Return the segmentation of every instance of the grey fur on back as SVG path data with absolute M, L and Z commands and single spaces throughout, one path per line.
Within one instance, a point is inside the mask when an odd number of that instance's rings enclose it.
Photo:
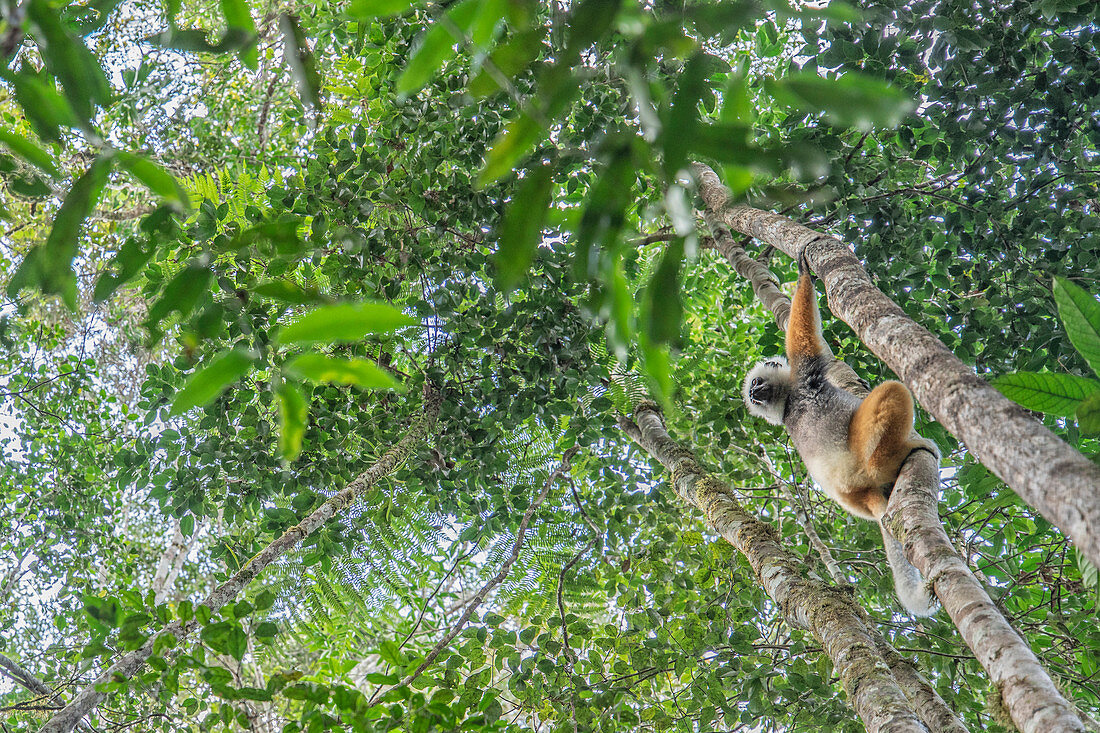
M 835 386 L 827 377 L 830 358 L 818 357 L 804 357 L 800 365 L 797 382 L 793 384 L 784 413 L 783 423 L 797 450 L 804 460 L 808 457 L 833 454 L 848 451 L 848 438 L 851 419 L 861 402 L 859 398 Z

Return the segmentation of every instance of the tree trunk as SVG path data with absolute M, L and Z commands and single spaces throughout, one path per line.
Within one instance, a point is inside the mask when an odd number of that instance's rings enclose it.
M 930 332 L 907 317 L 902 310 L 873 285 L 859 261 L 841 241 L 802 226 L 785 217 L 744 206 L 727 207 L 729 196 L 713 171 L 703 166 L 695 167 L 707 208 L 718 213 L 731 229 L 762 240 L 796 259 L 803 250 L 811 267 L 821 276 L 832 312 L 850 325 L 866 346 L 878 356 L 908 385 L 919 402 L 987 467 L 1047 519 L 1066 533 L 1093 564 L 1100 567 L 1100 466 L 1095 465 L 978 376 Z
M 675 443 L 667 433 L 656 404 L 643 401 L 636 410 L 634 422 L 622 417 L 619 423 L 626 433 L 669 471 L 674 489 L 686 501 L 702 510 L 709 524 L 725 539 L 744 554 L 766 591 L 774 601 L 788 623 L 811 633 L 828 655 L 854 708 L 870 733 L 928 730 L 918 717 L 878 649 L 874 633 L 866 627 L 862 611 L 844 591 L 811 579 L 802 559 L 786 550 L 772 528 L 749 514 L 739 504 L 730 488 L 705 471 L 688 450 Z
M 399 441 L 370 467 L 353 480 L 348 486 L 324 502 L 321 506 L 263 549 L 238 571 L 214 590 L 201 604 L 215 612 L 232 600 L 267 566 L 325 524 L 330 518 L 344 510 L 379 480 L 392 473 L 428 434 L 438 416 L 441 403 L 441 393 L 426 387 L 422 412 Z M 131 678 L 149 658 L 158 639 L 169 634 L 182 642 L 199 624 L 196 617 L 186 622 L 174 621 L 152 636 L 138 649 L 127 654 L 100 675 L 40 729 L 40 733 L 66 733 L 74 728 L 85 715 L 95 708 L 105 695 L 95 688 L 112 680 Z
M 932 579 L 935 592 L 965 642 L 993 681 L 1012 720 L 1023 733 L 1049 733 L 1053 731 L 1085 731 L 1086 727 L 1071 704 L 1061 695 L 1028 645 L 1009 624 L 962 559 L 958 556 L 943 529 L 936 507 L 937 496 L 928 492 L 928 486 L 938 478 L 939 467 L 929 454 L 921 451 L 914 454 L 903 466 L 890 499 L 884 523 L 905 545 L 907 555 L 924 576 Z
M 164 601 L 170 588 L 169 577 L 184 544 L 184 538 L 178 518 L 173 523 L 173 531 L 167 547 L 161 556 L 153 580 L 151 589 L 154 593 L 154 603 L 158 604 Z
M 1047 733 L 1051 731 L 1084 731 L 1085 727 L 1071 705 L 1060 694 L 1024 640 L 1012 629 L 964 562 L 956 555 L 938 516 L 938 466 L 930 454 L 919 450 L 906 462 L 891 495 L 883 525 L 905 545 L 907 558 L 920 570 L 924 578 L 931 578 L 936 594 L 966 642 L 998 688 L 1011 718 L 1023 733 Z M 729 198 L 713 170 L 696 165 L 701 191 L 707 204 L 707 219 L 715 239 L 715 248 L 722 252 L 742 275 L 750 279 L 759 296 L 759 284 L 767 280 L 758 270 L 765 269 L 735 243 L 724 223 L 730 218 L 721 208 Z M 846 386 L 842 375 L 851 368 L 845 365 L 830 369 L 830 379 L 860 396 L 867 394 L 866 385 L 851 382 Z M 783 327 L 790 311 L 789 302 L 773 296 L 764 301 Z M 797 240 L 786 242 L 794 254 L 806 243 Z M 780 218 L 766 212 L 756 212 L 770 219 Z M 767 240 L 786 253 L 788 248 Z M 861 291 L 851 297 L 866 297 Z M 790 223 L 804 232 L 811 231 Z

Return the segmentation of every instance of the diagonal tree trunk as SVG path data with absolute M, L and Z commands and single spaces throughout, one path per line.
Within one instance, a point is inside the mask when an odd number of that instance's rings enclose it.
M 1034 654 L 1001 614 L 970 570 L 956 553 L 944 531 L 938 515 L 938 465 L 928 453 L 919 450 L 906 463 L 891 495 L 884 526 L 905 545 L 907 557 L 932 583 L 937 596 L 964 639 L 999 690 L 1012 719 L 1023 733 L 1048 733 L 1052 731 L 1085 731 L 1084 724 L 1068 701 L 1060 694 Z M 715 248 L 725 255 L 741 275 L 748 278 L 759 295 L 763 289 L 768 298 L 761 298 L 784 327 L 789 311 L 789 302 L 780 294 L 778 298 L 766 290 L 764 268 L 735 243 L 726 224 L 730 217 L 724 208 L 729 197 L 714 171 L 698 164 L 695 169 L 707 208 L 707 219 L 715 239 Z M 852 370 L 844 364 L 830 371 L 830 378 L 856 394 L 866 394 L 866 386 L 853 382 L 845 386 L 843 372 Z M 795 253 L 806 244 L 804 240 L 786 241 L 785 247 L 768 240 L 785 252 Z M 756 212 L 770 220 L 783 218 L 766 212 Z M 865 297 L 865 291 L 855 291 L 851 297 Z M 811 231 L 791 222 L 802 232 Z M 787 226 L 776 231 L 789 231 Z
M 422 411 L 400 440 L 372 465 L 344 488 L 258 553 L 243 567 L 219 586 L 200 604 L 215 612 L 233 599 L 272 562 L 324 525 L 328 520 L 348 507 L 367 490 L 398 467 L 430 433 L 439 414 L 441 403 L 441 393 L 426 386 Z M 74 728 L 86 714 L 95 708 L 106 694 L 95 688 L 114 679 L 129 679 L 141 668 L 151 655 L 158 639 L 169 634 L 182 642 L 199 624 L 197 617 L 186 622 L 174 621 L 152 636 L 138 649 L 128 653 L 100 675 L 40 729 L 40 733 L 66 733 Z
M 829 656 L 855 710 L 870 733 L 929 730 L 918 717 L 878 649 L 874 632 L 867 627 L 861 608 L 841 589 L 810 579 L 801 558 L 784 549 L 772 528 L 752 516 L 738 503 L 732 490 L 703 469 L 688 449 L 677 444 L 668 434 L 656 405 L 646 400 L 637 407 L 634 421 L 620 417 L 620 425 L 627 434 L 670 472 L 672 485 L 681 498 L 702 510 L 709 524 L 725 539 L 744 554 L 763 586 L 789 624 L 812 634 Z
M 861 264 L 843 242 L 807 228 L 783 216 L 743 206 L 728 207 L 728 195 L 715 173 L 705 166 L 695 167 L 707 209 L 718 214 L 729 228 L 764 241 L 796 259 L 803 250 L 814 271 L 822 277 L 831 311 L 851 326 L 864 344 L 879 357 L 910 387 L 920 404 L 965 444 L 974 455 L 1024 500 L 1067 534 L 1091 562 L 1100 567 L 1100 468 L 1033 419 L 1024 409 L 1007 399 L 956 357 L 933 334 L 910 319 L 871 282 Z

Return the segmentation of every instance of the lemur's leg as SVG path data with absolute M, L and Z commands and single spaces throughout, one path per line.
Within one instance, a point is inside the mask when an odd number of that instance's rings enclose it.
M 874 484 L 890 484 L 895 480 L 902 464 L 916 445 L 908 441 L 914 418 L 913 400 L 909 391 L 901 382 L 887 381 L 877 386 L 862 402 L 851 419 L 849 430 L 849 449 L 863 463 L 866 474 Z

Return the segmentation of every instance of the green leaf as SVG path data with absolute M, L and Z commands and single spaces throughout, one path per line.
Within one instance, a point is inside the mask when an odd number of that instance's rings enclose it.
M 324 301 L 325 297 L 314 288 L 305 288 L 293 282 L 284 280 L 272 280 L 261 283 L 252 288 L 252 292 L 260 296 L 295 304 L 316 304 Z
M 561 63 L 564 67 L 572 65 L 582 52 L 602 37 L 611 26 L 617 15 L 621 0 L 584 0 L 573 6 L 568 20 L 569 32 L 568 45 Z
M 253 246 L 265 242 L 271 242 L 274 246 L 274 253 L 290 255 L 301 253 L 304 244 L 298 234 L 299 220 L 289 217 L 274 221 L 270 221 L 255 225 L 238 233 L 218 249 L 226 251 L 236 251 L 248 246 Z
M 644 372 L 649 379 L 654 395 L 667 409 L 673 393 L 673 385 L 668 346 L 643 343 L 642 347 Z
M 470 40 L 476 49 L 485 49 L 490 44 L 507 13 L 510 0 L 478 0 L 476 12 L 463 28 L 468 31 Z
M 1073 415 L 1082 401 L 1094 394 L 1100 393 L 1100 382 L 1073 375 L 1041 372 L 1018 372 L 997 377 L 992 384 L 1005 396 L 1026 408 L 1053 415 L 1066 417 Z
M 264 589 L 257 594 L 253 601 L 254 608 L 259 611 L 267 610 L 273 606 L 276 599 L 275 595 L 271 590 Z
M 404 12 L 414 5 L 413 0 L 353 0 L 347 10 L 348 15 L 358 19 L 368 19 L 393 15 Z
M 407 96 L 420 89 L 445 62 L 456 55 L 455 44 L 462 41 L 464 33 L 470 26 L 482 0 L 463 0 L 448 11 L 444 17 L 436 21 L 421 37 L 415 46 L 409 61 L 396 82 L 396 89 L 399 94 Z
M 241 661 L 247 650 L 248 640 L 248 636 L 244 630 L 238 625 L 234 624 L 226 639 L 226 652 L 235 659 Z
M 487 154 L 482 170 L 477 181 L 478 187 L 483 187 L 511 172 L 516 163 L 540 140 L 544 132 L 541 126 L 524 111 L 500 133 Z
M 843 127 L 855 127 L 861 130 L 868 130 L 874 126 L 894 127 L 916 106 L 906 93 L 880 80 L 857 73 L 850 73 L 838 78 L 825 78 L 813 70 L 793 74 L 778 80 L 769 80 L 766 84 L 767 91 L 780 102 L 807 112 L 822 112 L 831 123 Z
M 178 415 L 194 407 L 207 404 L 214 399 L 246 373 L 256 358 L 255 353 L 239 348 L 235 348 L 220 355 L 207 366 L 191 376 L 172 401 L 171 415 Z
M 542 41 L 547 30 L 541 26 L 520 32 L 498 46 L 466 87 L 473 97 L 483 97 L 502 89 L 494 73 L 490 73 L 490 68 L 500 72 L 507 80 L 514 77 L 530 65 L 543 49 Z
M 386 639 L 381 642 L 379 654 L 383 661 L 395 666 L 399 666 L 405 664 L 406 660 L 405 656 L 395 642 L 389 639 Z
M 274 638 L 278 633 L 278 627 L 275 623 L 268 621 L 264 621 L 257 625 L 254 630 L 254 635 L 259 638 L 268 639 Z
M 495 257 L 497 284 L 501 290 L 508 291 L 515 287 L 529 268 L 540 240 L 552 200 L 554 166 L 550 163 L 543 163 L 525 176 L 506 212 L 501 225 L 498 250 Z
M 1070 341 L 1096 374 L 1100 376 L 1100 303 L 1090 294 L 1066 278 L 1057 277 L 1054 282 L 1053 290 L 1061 321 L 1065 327 Z
M 92 618 L 106 626 L 112 628 L 118 627 L 122 620 L 122 608 L 117 598 L 109 597 L 105 598 L 86 593 L 83 597 L 84 611 Z
M 1100 391 L 1091 395 L 1081 402 L 1077 409 L 1075 414 L 1080 428 L 1085 434 L 1095 434 L 1100 433 Z
M 652 344 L 674 343 L 679 339 L 682 311 L 679 277 L 684 251 L 684 240 L 678 237 L 668 244 L 654 273 L 647 286 L 644 302 L 642 326 L 646 331 Z
M 193 535 L 195 524 L 195 519 L 194 515 L 189 513 L 180 519 L 180 530 L 183 535 L 189 537 Z
M 203 295 L 209 292 L 209 284 L 212 277 L 212 271 L 200 261 L 190 263 L 173 277 L 163 290 L 161 296 L 149 309 L 146 326 L 151 331 L 155 331 L 161 321 L 174 311 L 184 317 L 190 313 Z
M 403 385 L 398 382 L 387 372 L 372 362 L 364 359 L 342 359 L 315 353 L 308 353 L 294 358 L 283 367 L 286 373 L 315 382 L 345 384 L 373 389 L 402 389 Z
M 51 77 L 46 73 L 47 79 L 40 78 L 24 69 L 17 74 L 6 69 L 0 68 L 0 77 L 13 85 L 16 99 L 39 137 L 46 141 L 61 142 L 61 129 L 77 128 L 81 126 L 80 120 L 65 97 L 58 93 Z
M 100 157 L 76 180 L 61 206 L 45 243 L 30 251 L 10 280 L 7 292 L 14 297 L 25 286 L 37 286 L 46 294 L 56 294 L 61 296 L 70 309 L 75 309 L 77 304 L 76 276 L 71 264 L 78 251 L 81 226 L 97 201 L 111 169 L 113 156 L 107 154 Z
M 229 638 L 235 626 L 232 622 L 225 621 L 205 625 L 200 633 L 201 640 L 215 651 L 219 653 L 228 653 Z
M 106 104 L 111 98 L 110 86 L 96 56 L 76 37 L 67 30 L 52 2 L 48 0 L 31 0 L 27 5 L 27 17 L 30 22 L 30 29 L 36 40 L 47 67 L 53 75 L 60 80 L 65 94 L 75 111 L 85 120 L 90 120 L 97 106 Z
M 404 314 L 398 309 L 383 303 L 366 302 L 357 304 L 342 303 L 313 310 L 281 330 L 276 338 L 280 344 L 349 341 L 356 341 L 369 333 L 384 333 L 417 324 L 417 320 Z
M 673 180 L 679 170 L 685 165 L 689 143 L 694 137 L 694 133 L 699 124 L 699 103 L 708 88 L 706 84 L 706 54 L 697 51 L 689 60 L 678 78 L 678 85 L 667 120 L 661 135 L 661 147 L 663 151 L 663 166 L 667 180 Z
M 437 21 L 420 39 L 413 50 L 411 58 L 398 78 L 396 84 L 396 89 L 399 94 L 407 96 L 421 88 L 442 65 L 446 61 L 455 56 L 455 39 L 443 23 Z M 475 0 L 464 0 L 464 5 L 472 4 Z
M 300 389 L 295 385 L 284 382 L 277 390 L 279 409 L 280 422 L 278 452 L 280 457 L 287 462 L 293 461 L 300 454 L 308 418 L 308 410 L 306 401 Z
M 296 80 L 303 100 L 315 109 L 322 109 L 320 96 L 322 83 L 313 54 L 308 45 L 295 15 L 287 13 L 281 16 L 280 23 L 285 42 L 284 53 Z
M 240 49 L 238 56 L 246 67 L 253 70 L 257 69 L 258 57 L 256 43 L 258 39 L 257 31 L 246 0 L 220 0 L 223 15 L 230 30 L 249 37 L 255 40 Z
M 179 203 L 182 208 L 188 211 L 191 207 L 190 197 L 174 176 L 158 164 L 143 156 L 125 152 L 118 152 L 117 157 L 120 165 L 146 186 L 151 191 L 161 197 Z
M 252 18 L 248 4 L 245 0 L 220 0 L 221 9 L 228 27 L 241 29 L 252 33 L 256 33 L 256 27 Z
M 61 175 L 49 153 L 28 139 L 0 125 L 0 141 L 13 151 L 17 155 L 55 178 Z

